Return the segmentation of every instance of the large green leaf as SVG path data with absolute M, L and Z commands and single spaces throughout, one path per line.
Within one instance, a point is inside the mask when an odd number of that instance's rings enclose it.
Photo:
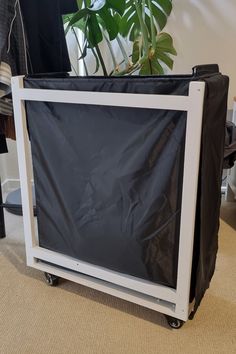
M 136 12 L 134 5 L 131 5 L 131 6 L 126 12 L 123 16 L 120 22 L 120 33 L 123 37 L 127 37 L 133 26 L 135 22 L 135 20 L 138 21 L 137 15 Z
M 173 55 L 177 55 L 177 53 L 173 45 L 173 40 L 171 36 L 167 33 L 163 33 L 165 32 L 158 34 L 157 45 L 157 52 L 159 49 L 159 51 L 172 54 Z
M 119 32 L 119 27 L 114 16 L 112 16 L 111 12 L 105 5 L 98 13 L 99 15 L 103 21 L 104 25 L 104 27 L 107 31 L 109 35 L 110 40 L 111 40 L 115 39 Z
M 126 0 L 107 0 L 106 2 L 109 8 L 113 9 L 114 11 L 118 13 L 122 16 L 123 15 L 125 10 Z
M 159 26 L 160 31 L 164 28 L 167 22 L 167 17 L 165 13 L 158 7 L 153 4 L 152 3 L 151 7 L 153 14 L 155 22 L 156 21 L 158 28 Z
M 140 75 L 160 75 L 164 74 L 163 63 L 168 67 L 171 69 L 173 68 L 173 60 L 170 56 L 171 53 L 171 55 L 175 55 L 177 54 L 175 49 L 173 46 L 173 42 L 172 38 L 169 34 L 165 33 L 159 33 L 156 39 L 157 44 L 155 52 L 150 51 L 149 55 L 143 63 L 140 70 Z M 136 52 L 137 54 L 137 48 L 135 48 Z
M 84 33 L 86 33 L 87 21 L 87 19 L 82 18 L 82 19 L 76 22 L 73 26 L 74 28 L 78 28 L 79 29 Z
M 170 0 L 171 1 L 163 0 L 159 0 L 158 3 L 159 5 L 168 16 L 169 16 L 172 10 L 172 1 Z
M 161 61 L 166 64 L 167 67 L 172 70 L 173 68 L 173 63 L 174 63 L 172 58 L 164 52 L 158 51 L 157 52 L 157 58 L 160 62 Z
M 140 34 L 141 32 L 137 11 L 135 5 L 135 1 L 140 8 L 142 12 L 145 11 L 145 23 L 148 29 L 149 34 L 151 37 L 150 17 L 153 16 L 155 27 L 156 32 L 162 30 L 165 26 L 167 22 L 167 19 L 171 12 L 172 8 L 172 0 L 150 0 L 151 5 L 151 9 L 149 7 L 149 0 L 142 1 L 138 0 L 126 1 L 126 9 L 123 17 L 120 23 L 120 33 L 123 37 L 127 37 L 128 34 L 130 34 L 129 39 L 134 42 L 134 33 Z M 152 15 L 150 12 L 150 9 L 152 11 Z M 144 3 L 144 9 L 142 6 Z
M 75 25 L 76 25 L 76 23 L 82 19 L 86 19 L 88 17 L 89 13 L 88 9 L 87 8 L 83 8 L 85 9 L 80 10 L 72 16 L 71 17 L 69 22 L 69 26 L 71 27 Z
M 94 47 L 103 40 L 103 33 L 101 29 L 101 23 L 104 30 L 108 32 L 109 38 L 111 40 L 115 39 L 119 32 L 119 27 L 117 14 L 121 15 L 124 13 L 126 0 L 99 0 L 83 1 L 81 0 L 78 2 L 79 8 L 78 12 L 69 17 L 64 20 L 68 24 L 68 28 L 73 27 L 77 27 L 83 30 L 83 32 L 88 34 L 88 38 L 90 45 Z M 86 27 L 80 25 L 82 24 L 86 24 Z M 84 7 L 81 9 L 82 5 Z
M 96 14 L 92 13 L 94 14 L 90 14 L 87 21 L 88 31 L 88 36 L 89 44 L 93 47 L 94 47 L 99 43 L 102 41 L 103 37 L 102 32 L 97 19 Z
M 143 76 L 158 75 L 163 75 L 164 73 L 164 71 L 162 67 L 158 61 L 154 61 L 154 60 L 147 59 L 143 64 L 140 70 L 139 74 Z

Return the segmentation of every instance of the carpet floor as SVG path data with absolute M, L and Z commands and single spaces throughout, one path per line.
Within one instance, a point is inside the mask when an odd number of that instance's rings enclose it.
M 0 354 L 49 354 L 53 353 L 60 354 L 168 354 L 176 353 L 197 354 L 230 354 L 236 353 L 236 227 L 236 203 L 223 203 L 219 242 L 219 250 L 216 269 L 212 282 L 193 321 L 189 321 L 179 330 L 171 330 L 166 323 L 164 316 L 155 312 L 79 285 L 68 281 L 62 281 L 58 287 L 54 288 L 47 286 L 42 273 L 26 267 L 23 235 L 22 218 L 6 213 L 7 238 L 0 241 Z

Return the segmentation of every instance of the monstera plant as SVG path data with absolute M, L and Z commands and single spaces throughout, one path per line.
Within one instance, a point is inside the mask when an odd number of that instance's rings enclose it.
M 77 13 L 65 16 L 64 20 L 66 31 L 72 30 L 77 39 L 81 54 L 79 59 L 84 61 L 86 74 L 89 74 L 86 63 L 86 58 L 88 51 L 94 55 L 96 66 L 95 73 L 101 65 L 104 75 L 131 75 L 133 72 L 141 75 L 154 75 L 163 74 L 165 66 L 172 69 L 173 65 L 173 60 L 172 56 L 177 54 L 173 44 L 173 40 L 170 34 L 162 32 L 167 22 L 167 20 L 172 10 L 172 0 L 78 0 L 78 5 L 79 9 Z M 107 44 L 113 65 L 112 71 L 108 72 L 102 52 L 99 45 L 103 42 Z M 84 43 L 81 45 L 78 40 L 77 33 L 78 28 L 84 33 Z M 114 51 L 114 45 L 115 41 L 120 52 L 121 61 L 117 62 L 117 56 Z

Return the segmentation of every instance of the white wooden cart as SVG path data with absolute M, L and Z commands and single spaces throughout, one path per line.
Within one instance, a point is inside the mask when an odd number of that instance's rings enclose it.
M 38 89 L 30 89 L 24 88 L 24 77 L 13 77 L 12 84 L 15 122 L 17 138 L 17 145 L 22 197 L 27 265 L 46 273 L 49 281 L 52 285 L 57 281 L 57 277 L 61 277 L 157 311 L 166 315 L 170 326 L 174 328 L 180 328 L 185 320 L 187 321 L 194 305 L 189 303 L 195 222 L 196 201 L 197 193 L 203 107 L 205 86 L 205 82 L 190 82 L 189 96 L 175 96 L 119 93 L 85 92 Z M 181 218 L 177 281 L 176 289 L 166 287 L 128 275 L 119 273 L 97 266 L 39 247 L 33 212 L 32 193 L 30 146 L 27 129 L 25 101 L 38 101 L 96 105 L 160 109 L 182 111 L 187 111 L 187 123 L 184 168 Z

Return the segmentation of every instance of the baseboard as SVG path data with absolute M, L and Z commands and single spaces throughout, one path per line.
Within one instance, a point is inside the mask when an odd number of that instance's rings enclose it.
M 20 180 L 18 179 L 7 179 L 3 181 L 1 185 L 2 189 L 2 193 L 8 193 L 19 188 L 20 188 Z

